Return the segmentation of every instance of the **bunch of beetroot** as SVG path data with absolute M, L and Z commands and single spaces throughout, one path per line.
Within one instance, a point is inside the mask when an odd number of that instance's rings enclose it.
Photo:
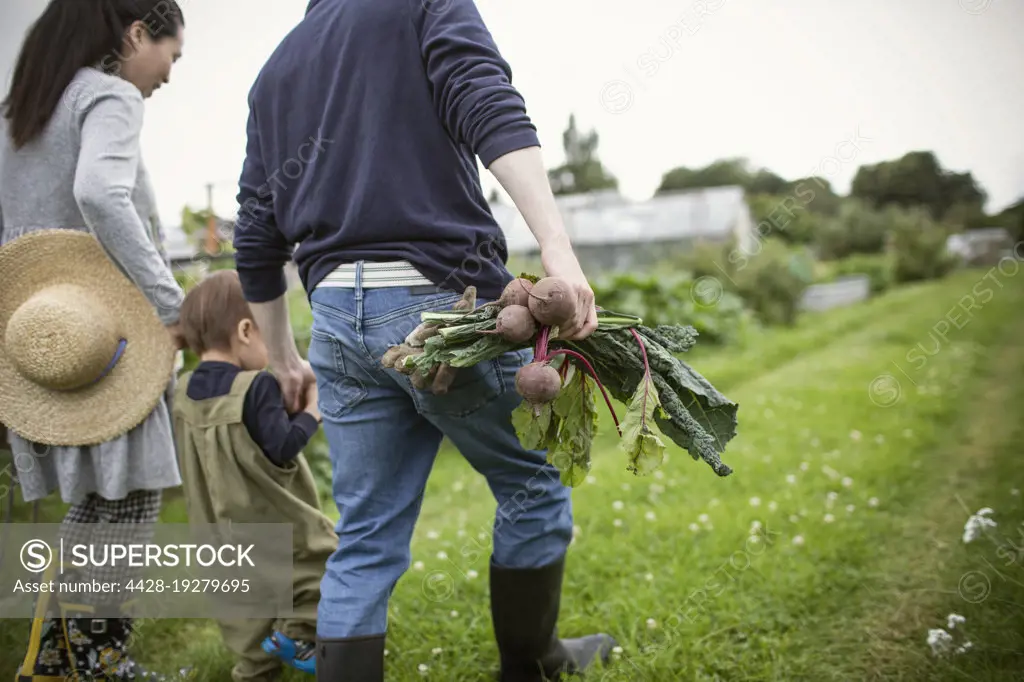
M 558 339 L 558 330 L 571 322 L 577 307 L 574 289 L 559 277 L 538 278 L 525 273 L 508 284 L 498 300 L 476 307 L 475 291 L 471 286 L 451 311 L 423 312 L 421 325 L 385 354 L 382 364 L 408 375 L 417 388 L 443 394 L 452 388 L 457 368 L 470 367 L 512 351 L 533 347 L 533 361 L 518 370 L 514 387 L 523 400 L 512 419 L 524 447 L 548 449 L 549 459 L 558 466 L 567 485 L 577 485 L 590 469 L 589 450 L 598 423 L 591 381 L 604 398 L 629 459 L 628 469 L 639 474 L 654 470 L 663 460 L 664 446 L 655 427 L 697 459 L 704 459 L 721 477 L 732 472 L 718 457 L 735 433 L 737 405 L 720 394 L 706 380 L 675 356 L 695 344 L 696 330 L 684 325 L 643 326 L 641 317 L 598 309 L 598 329 L 584 340 L 570 341 Z M 628 408 L 621 423 L 616 415 L 609 393 Z

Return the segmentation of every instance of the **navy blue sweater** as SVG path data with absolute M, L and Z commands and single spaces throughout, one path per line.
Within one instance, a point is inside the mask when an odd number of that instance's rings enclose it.
M 461 293 L 471 283 L 482 297 L 496 298 L 512 276 L 508 271 L 506 243 L 482 193 L 476 158 L 485 166 L 508 152 L 540 144 L 522 97 L 511 84 L 511 74 L 472 0 L 311 0 L 306 17 L 282 41 L 262 69 L 250 91 L 247 151 L 237 197 L 240 209 L 235 231 L 236 264 L 246 298 L 253 303 L 271 300 L 286 292 L 282 265 L 293 257 L 307 293 L 341 262 L 407 259 L 440 288 Z

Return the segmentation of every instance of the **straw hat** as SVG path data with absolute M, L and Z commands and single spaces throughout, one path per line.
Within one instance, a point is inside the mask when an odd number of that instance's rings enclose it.
M 175 351 L 171 338 L 144 294 L 115 266 L 94 236 L 83 231 L 61 229 L 32 231 L 0 248 L 0 421 L 26 440 L 49 445 L 84 446 L 111 440 L 140 424 L 152 411 L 171 380 Z

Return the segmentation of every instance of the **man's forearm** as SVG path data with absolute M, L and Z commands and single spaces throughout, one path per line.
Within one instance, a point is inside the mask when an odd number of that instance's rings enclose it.
M 514 151 L 495 159 L 488 168 L 510 196 L 526 222 L 542 250 L 552 247 L 567 246 L 569 241 L 560 212 L 555 201 L 539 146 L 533 146 Z
M 298 365 L 301 361 L 301 357 L 297 349 L 290 323 L 287 293 L 273 300 L 261 303 L 249 303 L 254 316 L 268 350 L 269 361 L 272 367 L 292 367 Z

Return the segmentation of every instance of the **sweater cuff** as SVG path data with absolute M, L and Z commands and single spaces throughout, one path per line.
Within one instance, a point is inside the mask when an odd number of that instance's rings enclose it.
M 237 269 L 242 290 L 247 302 L 252 303 L 261 303 L 274 300 L 287 293 L 287 285 L 283 265 L 252 268 L 241 268 Z
M 307 412 L 303 411 L 294 418 L 293 424 L 299 427 L 306 436 L 306 443 L 309 442 L 319 429 L 319 424 L 315 417 Z
M 516 131 L 510 134 L 503 133 L 495 134 L 483 143 L 477 153 L 484 167 L 488 168 L 494 160 L 506 154 L 520 149 L 540 146 L 539 138 L 535 130 L 529 129 Z

